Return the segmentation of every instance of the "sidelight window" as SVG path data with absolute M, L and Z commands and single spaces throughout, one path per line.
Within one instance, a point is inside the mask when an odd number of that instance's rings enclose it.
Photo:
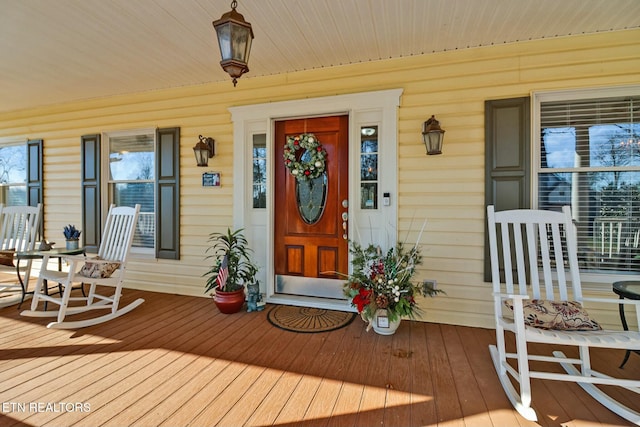
M 253 189 L 253 208 L 266 208 L 266 194 L 267 172 L 267 161 L 266 138 L 266 134 L 253 134 L 253 147 L 252 151 L 253 155 L 253 177 L 252 181 Z
M 363 126 L 361 130 L 360 155 L 360 186 L 361 198 L 360 205 L 361 209 L 378 209 L 378 166 L 379 156 L 378 133 L 378 126 Z

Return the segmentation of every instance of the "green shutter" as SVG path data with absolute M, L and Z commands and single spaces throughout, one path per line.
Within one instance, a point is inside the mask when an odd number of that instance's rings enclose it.
M 42 175 L 43 163 L 43 140 L 29 140 L 27 143 L 27 205 L 32 206 L 36 206 L 40 203 L 44 204 L 43 197 L 43 179 Z
M 531 160 L 530 149 L 530 97 L 524 97 L 512 99 L 490 100 L 485 102 L 485 205 L 494 205 L 497 211 L 530 207 L 531 172 L 530 167 Z M 484 275 L 485 281 L 491 281 L 491 274 L 488 236 L 485 232 L 485 252 Z
M 82 232 L 83 244 L 88 252 L 97 252 L 101 235 L 101 214 L 100 205 L 101 201 L 100 192 L 100 155 L 101 157 L 100 146 L 101 141 L 99 133 L 92 135 L 86 135 L 81 137 L 81 156 L 82 162 L 81 175 L 82 197 Z
M 27 141 L 27 200 L 27 206 L 37 206 L 39 203 L 44 205 L 43 196 L 43 177 L 42 173 L 43 169 L 43 140 L 31 140 Z M 44 213 L 41 211 L 41 217 L 38 229 L 39 238 L 42 238 L 44 231 Z
M 156 251 L 156 258 L 175 259 L 180 259 L 179 220 L 180 216 L 179 173 L 179 160 L 180 128 L 167 128 L 165 129 L 157 129 L 156 134 L 157 147 L 156 170 L 156 190 L 157 202 L 155 247 Z

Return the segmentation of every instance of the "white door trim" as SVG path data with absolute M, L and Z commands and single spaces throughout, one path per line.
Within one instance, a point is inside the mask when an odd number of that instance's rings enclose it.
M 261 291 L 267 296 L 267 302 L 345 310 L 350 308 L 346 300 L 329 300 L 321 298 L 275 295 L 274 290 L 274 273 L 272 253 L 273 239 L 273 169 L 278 159 L 273 159 L 273 122 L 277 119 L 342 114 L 349 114 L 350 167 L 349 177 L 350 217 L 349 238 L 366 235 L 380 242 L 397 236 L 397 111 L 402 93 L 402 89 L 387 90 L 241 106 L 228 108 L 232 116 L 234 137 L 233 183 L 233 228 L 245 228 L 245 234 L 254 252 L 256 262 L 260 267 Z M 360 127 L 377 123 L 380 131 L 380 184 L 379 193 L 391 193 L 390 204 L 377 210 L 377 225 L 375 234 L 370 230 L 371 213 L 360 210 L 354 201 L 359 200 L 359 145 L 351 142 L 360 140 Z M 267 165 L 267 209 L 256 209 L 252 207 L 252 155 L 253 134 L 266 133 Z

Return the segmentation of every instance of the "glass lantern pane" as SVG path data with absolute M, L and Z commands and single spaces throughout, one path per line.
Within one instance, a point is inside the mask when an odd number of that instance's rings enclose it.
M 231 49 L 232 53 L 232 58 L 242 62 L 246 62 L 247 60 L 245 56 L 247 52 L 246 50 L 248 42 L 248 39 L 250 39 L 249 33 L 249 29 L 243 26 L 235 24 L 232 24 L 232 39 L 232 45 Z
M 247 38 L 244 56 L 244 62 L 247 63 L 249 62 L 249 59 L 252 41 L 251 33 L 248 30 L 247 34 Z
M 231 23 L 227 23 L 216 27 L 217 36 L 222 60 L 226 60 L 231 59 Z

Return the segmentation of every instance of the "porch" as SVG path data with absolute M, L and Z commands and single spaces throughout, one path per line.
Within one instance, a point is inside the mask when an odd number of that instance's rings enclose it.
M 495 341 L 494 330 L 405 321 L 394 336 L 386 337 L 367 332 L 359 318 L 345 328 L 320 334 L 296 334 L 273 327 L 267 320 L 267 311 L 222 316 L 209 299 L 138 291 L 125 290 L 124 304 L 140 296 L 147 301 L 134 311 L 111 322 L 77 331 L 46 330 L 44 320 L 21 317 L 15 306 L 0 309 L 0 424 L 4 426 L 24 425 L 141 426 L 171 425 L 336 426 L 423 426 L 555 426 L 630 425 L 591 399 L 577 384 L 533 380 L 534 406 L 540 417 L 539 424 L 526 421 L 513 410 L 499 384 L 486 346 Z M 595 351 L 592 364 L 606 372 L 618 371 L 623 351 Z M 640 359 L 634 354 L 624 370 L 627 377 L 640 378 Z M 619 391 L 616 396 L 634 409 L 640 409 L 640 398 L 631 392 Z

